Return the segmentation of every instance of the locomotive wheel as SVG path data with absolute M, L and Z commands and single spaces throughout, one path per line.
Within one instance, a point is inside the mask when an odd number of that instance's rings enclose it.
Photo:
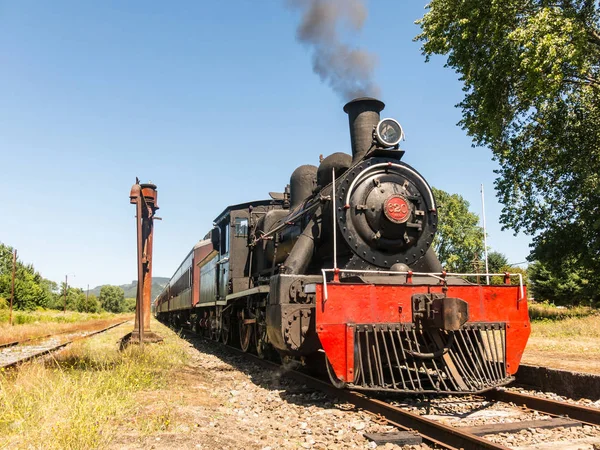
M 245 316 L 244 311 L 242 311 L 240 317 L 239 324 L 240 346 L 242 351 L 247 352 L 249 349 L 254 337 L 255 322 L 250 322 Z
M 254 334 L 254 326 L 251 324 L 244 324 L 240 323 L 240 343 L 241 349 L 246 353 L 250 347 L 251 342 Z
M 201 322 L 202 332 L 202 336 L 205 338 L 210 339 L 210 326 L 208 313 L 204 312 L 204 317 Z
M 231 322 L 231 317 L 229 313 L 224 313 L 223 315 L 222 313 L 221 324 L 221 342 L 226 345 L 228 343 L 230 334 Z
M 258 322 L 257 320 L 256 327 L 256 350 L 258 358 L 264 359 L 268 351 L 269 343 L 268 344 L 267 328 L 266 323 L 262 321 Z
M 220 328 L 215 313 L 211 310 L 210 315 L 208 321 L 209 333 L 210 339 L 214 341 L 218 341 L 220 337 L 219 335 L 220 333 Z
M 329 378 L 333 386 L 339 389 L 342 389 L 346 387 L 346 382 L 342 381 L 338 379 L 332 366 L 328 358 L 325 356 L 326 363 L 326 367 Z

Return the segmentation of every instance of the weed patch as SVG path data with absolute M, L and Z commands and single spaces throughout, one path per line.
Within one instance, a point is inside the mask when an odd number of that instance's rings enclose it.
M 532 337 L 561 338 L 569 337 L 570 338 L 600 338 L 600 315 L 594 315 L 585 317 L 572 317 L 561 320 L 551 320 L 547 319 L 534 321 L 532 324 Z
M 153 325 L 166 338 L 162 344 L 145 346 L 143 352 L 138 346 L 130 346 L 122 352 L 118 351 L 117 339 L 124 334 L 124 327 L 118 327 L 105 334 L 72 345 L 53 358 L 26 364 L 16 371 L 0 373 L 0 447 L 16 448 L 72 449 L 105 448 L 114 439 L 119 423 L 135 413 L 138 406 L 134 397 L 139 391 L 161 389 L 166 385 L 170 372 L 186 363 L 186 354 L 174 333 L 154 321 Z M 171 421 L 169 410 L 149 421 L 145 426 L 147 432 L 168 428 Z
M 16 325 L 21 324 L 38 323 L 72 323 L 90 320 L 106 319 L 118 316 L 110 312 L 94 313 L 86 313 L 71 311 L 64 312 L 53 310 L 42 310 L 28 311 L 17 310 L 13 311 L 13 323 Z M 4 324 L 9 322 L 9 311 L 5 309 L 0 309 L 0 324 Z
M 545 302 L 543 303 L 533 303 L 529 304 L 529 315 L 531 320 L 563 320 L 569 318 L 581 318 L 591 316 L 600 315 L 600 310 L 586 306 L 568 307 L 556 306 Z

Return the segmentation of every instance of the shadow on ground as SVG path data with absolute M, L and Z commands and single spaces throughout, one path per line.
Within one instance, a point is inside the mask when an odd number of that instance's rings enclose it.
M 173 329 L 180 337 L 188 342 L 199 352 L 215 356 L 225 364 L 246 374 L 249 380 L 256 385 L 269 390 L 278 390 L 283 401 L 299 405 L 326 408 L 333 407 L 348 411 L 357 411 L 356 407 L 352 405 L 300 383 L 292 378 L 285 375 L 287 370 L 299 370 L 321 380 L 326 380 L 325 364 L 323 359 L 311 362 L 310 367 L 303 367 L 298 363 L 293 363 L 286 367 L 281 366 L 276 370 L 269 370 L 222 344 L 208 339 L 186 329 Z M 437 415 L 446 412 L 455 417 L 465 417 L 476 411 L 485 409 L 487 405 L 479 399 L 473 399 L 457 396 L 429 396 L 383 393 L 375 396 L 383 400 L 425 408 L 425 414 L 430 414 L 434 408 Z M 472 408 L 460 413 L 455 412 L 454 405 L 472 402 Z

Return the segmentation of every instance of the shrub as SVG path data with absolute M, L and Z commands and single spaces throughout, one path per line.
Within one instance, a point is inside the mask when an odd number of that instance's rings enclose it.
M 600 311 L 590 307 L 584 306 L 570 307 L 558 306 L 548 303 L 550 302 L 535 303 L 529 303 L 529 315 L 531 320 L 561 320 L 569 318 L 577 318 L 600 314 Z

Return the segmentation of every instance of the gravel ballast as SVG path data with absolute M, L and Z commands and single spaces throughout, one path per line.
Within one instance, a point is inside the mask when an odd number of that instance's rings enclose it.
M 114 444 L 114 448 L 139 448 L 254 449 L 267 450 L 299 448 L 316 449 L 429 449 L 426 444 L 401 447 L 393 444 L 383 444 L 378 447 L 364 436 L 365 433 L 382 433 L 398 431 L 393 427 L 382 423 L 377 417 L 302 385 L 284 376 L 281 370 L 266 370 L 261 366 L 224 348 L 219 344 L 188 336 L 188 342 L 183 342 L 190 357 L 190 363 L 183 372 L 173 374 L 166 391 L 157 394 L 157 398 L 149 398 L 145 407 L 149 414 L 156 414 L 157 406 L 168 412 L 169 425 L 146 436 L 137 433 L 123 436 Z M 410 411 L 455 427 L 468 427 L 501 423 L 551 419 L 546 415 L 533 411 L 525 411 L 513 405 L 500 402 L 492 402 L 469 396 L 446 396 L 435 398 L 390 396 L 382 398 Z M 564 448 L 600 449 L 600 427 L 583 426 L 574 428 L 526 429 L 516 433 L 502 433 L 484 436 L 492 441 L 513 448 L 529 449 Z M 586 406 L 597 406 L 592 402 L 581 400 Z

